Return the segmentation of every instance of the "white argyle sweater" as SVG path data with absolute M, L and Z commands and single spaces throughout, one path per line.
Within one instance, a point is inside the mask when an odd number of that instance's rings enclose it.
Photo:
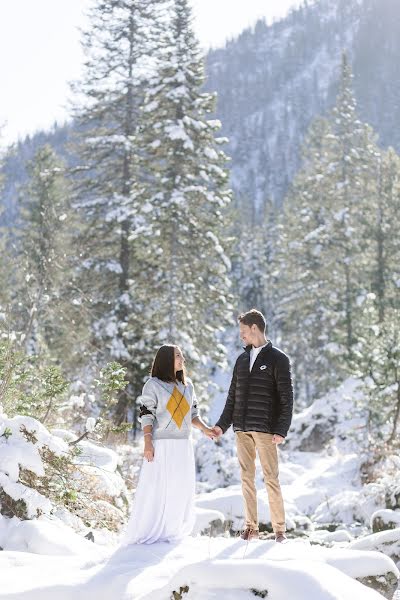
M 186 377 L 186 386 L 179 382 L 166 382 L 154 377 L 150 377 L 143 387 L 142 395 L 138 397 L 137 401 L 140 406 L 140 415 L 139 420 L 143 429 L 147 425 L 153 425 L 153 439 L 181 439 L 189 438 L 191 434 L 191 421 L 199 414 L 197 405 L 197 401 L 192 381 Z

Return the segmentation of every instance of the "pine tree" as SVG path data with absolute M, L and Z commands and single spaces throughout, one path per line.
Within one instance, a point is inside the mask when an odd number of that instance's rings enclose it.
M 277 295 L 282 336 L 290 350 L 295 368 L 295 382 L 297 397 L 305 400 L 308 405 L 314 395 L 326 390 L 332 384 L 332 371 L 329 367 L 329 347 L 336 351 L 332 337 L 332 312 L 329 306 L 328 297 L 331 293 L 329 275 L 325 265 L 327 253 L 331 252 L 330 232 L 332 219 L 330 165 L 333 161 L 333 136 L 330 124 L 326 119 L 319 118 L 313 123 L 305 140 L 302 153 L 303 167 L 294 180 L 279 220 L 279 234 L 277 242 L 277 262 L 279 270 Z
M 279 230 L 277 225 L 278 211 L 273 202 L 267 200 L 264 204 L 262 213 L 257 216 L 253 212 L 251 222 L 243 221 L 236 224 L 236 244 L 234 252 L 236 259 L 233 271 L 236 292 L 243 310 L 247 310 L 252 307 L 259 309 L 266 317 L 268 328 L 268 333 L 274 340 L 278 333 L 277 273 L 276 253 Z
M 356 105 L 352 90 L 352 76 L 350 67 L 344 54 L 338 97 L 330 118 L 315 121 L 306 140 L 303 167 L 295 180 L 287 200 L 282 223 L 283 231 L 281 261 L 283 288 L 283 332 L 294 339 L 294 353 L 297 357 L 296 375 L 303 381 L 302 391 L 310 389 L 309 381 L 317 384 L 310 394 L 321 393 L 344 377 L 351 362 L 356 337 L 358 301 L 370 291 L 370 281 L 362 266 L 366 253 L 365 224 L 360 216 L 366 211 L 374 195 L 374 170 L 376 148 L 373 132 L 359 122 L 356 113 Z
M 147 324 L 148 347 L 151 352 L 160 344 L 167 341 L 180 344 L 198 376 L 207 360 L 221 362 L 224 355 L 222 346 L 218 342 L 218 335 L 231 316 L 229 293 L 230 262 L 226 253 L 227 206 L 231 195 L 227 187 L 226 157 L 219 145 L 226 140 L 215 137 L 221 123 L 206 118 L 214 109 L 215 98 L 213 94 L 203 92 L 204 73 L 202 57 L 191 27 L 191 12 L 187 0 L 175 0 L 172 6 L 170 34 L 164 38 L 164 58 L 150 84 L 145 106 L 146 124 L 143 134 L 146 155 L 145 160 L 146 202 L 137 208 L 146 229 L 142 236 L 141 255 L 143 274 L 151 288 L 141 317 Z
M 352 347 L 355 342 L 354 330 L 355 308 L 356 299 L 362 290 L 360 283 L 358 265 L 362 236 L 362 232 L 358 226 L 358 216 L 365 208 L 364 199 L 361 193 L 361 182 L 369 141 L 364 139 L 365 130 L 357 116 L 356 103 L 352 89 L 352 72 L 345 53 L 343 56 L 339 93 L 333 112 L 333 133 L 335 137 L 335 162 L 331 171 L 336 186 L 332 198 L 335 204 L 331 229 L 332 259 L 329 264 L 330 275 L 339 292 L 337 299 L 332 306 L 340 318 L 335 325 L 337 333 L 335 337 L 341 346 L 347 359 L 351 357 Z
M 376 183 L 372 198 L 362 216 L 365 224 L 365 237 L 369 242 L 364 255 L 369 262 L 365 266 L 371 281 L 370 291 L 375 295 L 375 301 L 380 323 L 384 320 L 387 308 L 399 308 L 400 266 L 400 243 L 398 233 L 400 225 L 399 209 L 400 203 L 400 158 L 393 149 L 389 148 L 386 152 L 376 151 L 375 161 Z
M 361 216 L 365 238 L 369 241 L 365 244 L 362 268 L 369 278 L 371 293 L 367 294 L 360 304 L 360 315 L 357 331 L 357 344 L 352 366 L 354 373 L 365 381 L 366 401 L 369 417 L 369 436 L 372 443 L 382 440 L 394 442 L 398 431 L 400 416 L 400 373 L 399 369 L 400 351 L 400 280 L 399 275 L 400 253 L 400 245 L 398 233 L 400 225 L 399 209 L 400 203 L 400 157 L 390 148 L 386 151 L 375 150 L 375 185 L 370 183 L 370 202 Z
M 159 0 L 98 0 L 90 12 L 90 27 L 84 36 L 84 46 L 87 56 L 85 75 L 75 89 L 82 99 L 75 112 L 80 131 L 79 150 L 83 165 L 81 169 L 87 176 L 77 176 L 76 205 L 85 226 L 79 240 L 84 250 L 81 271 L 82 288 L 92 301 L 93 344 L 97 347 L 96 360 L 114 359 L 120 361 L 127 370 L 128 387 L 120 391 L 120 402 L 116 409 L 116 421 L 121 422 L 127 418 L 127 405 L 138 392 L 145 369 L 132 353 L 132 340 L 147 346 L 143 338 L 143 324 L 137 319 L 131 319 L 131 315 L 140 313 L 143 307 L 136 292 L 137 282 L 141 268 L 137 252 L 138 241 L 135 236 L 139 226 L 135 210 L 143 195 L 141 133 L 144 117 L 143 106 L 147 73 L 152 70 L 157 59 L 157 33 L 161 23 L 165 28 L 164 2 Z
M 10 287 L 11 279 L 10 264 L 9 241 L 9 237 L 7 234 L 7 228 L 0 226 L 0 278 L 3 283 L 0 288 L 0 314 L 3 316 L 6 309 L 10 301 Z M 3 183 L 3 178 L 0 171 L 0 198 L 2 193 Z M 0 209 L 0 222 L 1 224 L 2 213 L 2 209 Z M 0 169 L 2 165 L 1 160 L 1 154 L 0 157 Z
M 382 318 L 379 311 L 379 305 L 374 294 L 369 294 L 364 302 L 360 327 L 358 342 L 354 355 L 354 373 L 365 381 L 366 406 L 368 411 L 369 441 L 373 444 L 382 441 L 393 442 L 396 438 L 400 422 L 400 306 L 394 307 L 387 307 Z
M 17 275 L 14 279 L 15 290 L 12 305 L 20 304 L 20 297 L 24 298 L 20 311 L 20 325 L 24 332 L 27 349 L 34 355 L 47 354 L 55 360 L 63 360 L 65 366 L 73 364 L 74 360 L 69 349 L 79 343 L 82 333 L 80 326 L 84 320 L 79 307 L 74 301 L 75 291 L 73 265 L 71 261 L 72 249 L 71 239 L 76 225 L 70 207 L 70 191 L 65 172 L 65 166 L 49 145 L 40 148 L 28 165 L 29 181 L 21 193 L 20 225 L 18 229 L 17 255 L 15 260 Z

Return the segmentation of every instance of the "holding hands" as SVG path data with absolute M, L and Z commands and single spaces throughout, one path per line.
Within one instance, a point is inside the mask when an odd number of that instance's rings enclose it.
M 214 433 L 215 431 L 215 436 L 218 438 L 222 436 L 223 435 L 223 431 L 220 427 L 215 425 L 213 428 Z
M 279 444 L 283 443 L 285 440 L 285 438 L 277 434 L 274 434 L 272 438 L 272 442 L 278 445 Z M 212 428 L 214 432 L 214 437 L 217 438 L 221 437 L 223 434 L 223 430 L 218 426 L 216 425 Z
M 212 439 L 216 439 L 218 436 L 215 431 L 214 428 L 206 426 L 205 426 L 203 430 L 202 430 L 205 436 L 206 435 L 208 438 Z

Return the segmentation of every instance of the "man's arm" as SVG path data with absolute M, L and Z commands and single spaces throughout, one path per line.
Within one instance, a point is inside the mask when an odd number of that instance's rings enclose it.
M 293 409 L 293 386 L 292 381 L 290 359 L 284 354 L 279 356 L 275 366 L 274 373 L 276 383 L 279 397 L 279 415 L 277 420 L 273 427 L 273 432 L 285 438 L 286 436 L 291 424 Z
M 235 396 L 236 391 L 237 369 L 237 363 L 236 361 L 233 373 L 231 383 L 229 389 L 225 406 L 223 411 L 215 426 L 220 428 L 224 434 L 232 423 L 234 406 Z

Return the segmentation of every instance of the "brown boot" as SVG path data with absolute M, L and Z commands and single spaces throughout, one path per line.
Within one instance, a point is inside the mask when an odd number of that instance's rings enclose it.
M 280 543 L 286 543 L 288 540 L 284 532 L 276 532 L 275 535 L 275 542 Z
M 250 527 L 246 527 L 246 529 L 242 532 L 240 537 L 244 540 L 249 541 L 252 539 L 258 539 L 259 537 L 259 533 L 258 529 L 254 529 Z

